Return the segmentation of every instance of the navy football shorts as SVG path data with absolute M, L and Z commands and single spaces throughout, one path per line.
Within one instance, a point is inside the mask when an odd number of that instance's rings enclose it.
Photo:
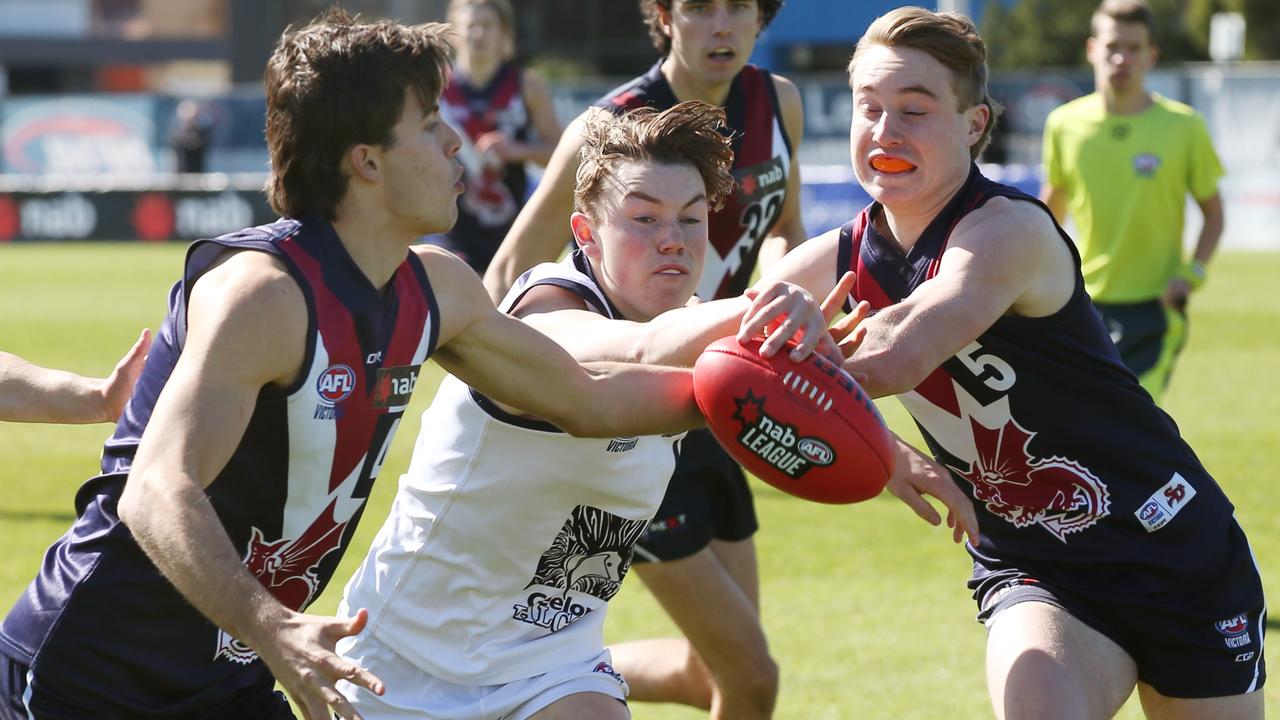
M 712 540 L 739 541 L 752 537 L 758 527 L 752 496 L 744 473 L 707 430 L 690 431 L 682 441 L 675 471 L 656 515 L 636 545 L 633 562 L 670 561 L 688 557 L 709 546 Z
M 1234 549 L 1229 571 L 1219 584 L 1220 592 L 1193 591 L 1179 592 L 1176 582 L 1171 591 L 1154 596 L 1126 593 L 1123 586 L 1093 593 L 1068 590 L 1022 570 L 1006 569 L 991 571 L 975 561 L 975 580 L 969 581 L 980 610 L 977 619 L 987 625 L 998 612 L 1021 602 L 1043 602 L 1060 608 L 1118 644 L 1136 662 L 1139 679 L 1169 698 L 1203 698 L 1238 695 L 1261 689 L 1266 679 L 1263 639 L 1266 622 L 1266 609 L 1260 578 L 1242 531 L 1233 523 Z
M 38 691 L 29 693 L 28 678 L 29 666 L 0 652 L 0 720 L 28 720 L 33 716 L 42 720 L 69 720 L 91 717 L 127 717 L 133 713 L 119 708 L 88 708 L 69 704 L 75 700 L 66 701 Z M 269 682 L 262 682 L 215 708 L 190 716 L 195 720 L 211 720 L 225 718 L 235 718 L 245 720 L 297 720 L 285 695 L 274 688 L 275 682 L 268 677 Z

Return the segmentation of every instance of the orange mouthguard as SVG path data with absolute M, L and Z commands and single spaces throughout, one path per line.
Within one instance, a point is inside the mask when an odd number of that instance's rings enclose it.
M 906 172 L 915 168 L 913 164 L 898 158 L 886 156 L 877 156 L 870 160 L 870 165 L 875 169 L 881 172 L 892 173 Z

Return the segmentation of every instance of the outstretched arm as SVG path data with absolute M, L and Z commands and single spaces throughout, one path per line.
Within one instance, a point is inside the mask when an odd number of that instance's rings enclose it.
M 709 343 L 735 332 L 743 340 L 770 330 L 761 352 L 768 357 L 778 352 L 789 338 L 798 342 L 790 357 L 798 362 L 816 350 L 838 364 L 844 359 L 826 327 L 839 308 L 840 299 L 831 299 L 820 307 L 806 290 L 784 282 L 761 282 L 741 296 L 675 308 L 644 322 L 609 319 L 587 309 L 581 299 L 563 288 L 548 285 L 532 288 L 511 313 L 553 339 L 580 362 L 609 361 L 690 367 Z
M 150 331 L 144 329 L 135 343 L 106 378 L 90 378 L 63 371 L 40 367 L 9 353 L 0 352 L 0 421 L 64 423 L 113 422 L 118 418 L 128 400 L 145 361 L 151 342 Z
M 557 259 L 570 240 L 569 218 L 573 210 L 573 197 L 582 139 L 580 127 L 587 114 L 604 110 L 590 109 L 569 126 L 561 137 L 543 175 L 529 201 L 520 212 L 485 273 L 484 284 L 493 303 L 499 302 L 519 275 L 536 264 Z
M 252 415 L 260 388 L 268 384 L 288 384 L 301 371 L 308 315 L 301 291 L 283 268 L 265 254 L 242 251 L 208 272 L 194 285 L 188 307 L 188 333 L 184 350 L 157 402 L 118 505 L 119 516 L 148 557 L 188 601 L 216 625 L 256 650 L 309 720 L 329 719 L 330 708 L 344 718 L 359 717 L 333 686 L 340 677 L 381 694 L 382 685 L 374 676 L 334 654 L 337 639 L 360 632 L 368 613 L 361 612 L 352 620 L 301 614 L 281 605 L 244 566 L 241 552 L 234 548 L 205 492 L 233 454 Z
M 587 437 L 667 434 L 704 425 L 693 399 L 691 370 L 660 366 L 608 363 L 579 364 L 563 348 L 530 326 L 498 311 L 488 300 L 482 287 L 454 256 L 429 246 L 418 246 L 413 249 L 423 261 L 440 306 L 440 332 L 434 357 L 442 367 L 481 393 L 502 404 L 544 418 L 573 435 Z

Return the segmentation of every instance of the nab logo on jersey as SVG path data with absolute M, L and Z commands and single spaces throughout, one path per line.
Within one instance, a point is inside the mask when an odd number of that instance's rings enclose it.
M 354 391 L 356 383 L 356 377 L 353 369 L 344 364 L 334 364 L 325 369 L 318 377 L 316 383 L 316 389 L 322 403 L 331 407 L 344 400 Z
M 418 378 L 420 365 L 413 365 L 378 369 L 373 401 L 374 407 L 383 408 L 402 407 L 409 403 Z

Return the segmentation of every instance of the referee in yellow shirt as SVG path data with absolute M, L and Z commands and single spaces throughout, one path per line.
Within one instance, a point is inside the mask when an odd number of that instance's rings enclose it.
M 1187 336 L 1185 310 L 1189 294 L 1205 281 L 1207 264 L 1218 245 L 1225 219 L 1217 184 L 1224 171 L 1213 148 L 1203 119 L 1191 108 L 1146 90 L 1145 75 L 1154 66 L 1158 52 L 1153 42 L 1154 18 L 1145 0 L 1104 0 L 1091 19 L 1092 33 L 1086 45 L 1088 59 L 1094 70 L 1096 92 L 1056 108 L 1047 118 L 1043 148 L 1045 175 L 1042 199 L 1061 221 L 1069 213 L 1074 217 L 1086 286 L 1127 364 L 1157 403 L 1167 384 L 1175 357 Z M 1192 258 L 1184 259 L 1182 243 L 1185 202 L 1189 192 L 1203 212 L 1203 224 Z

